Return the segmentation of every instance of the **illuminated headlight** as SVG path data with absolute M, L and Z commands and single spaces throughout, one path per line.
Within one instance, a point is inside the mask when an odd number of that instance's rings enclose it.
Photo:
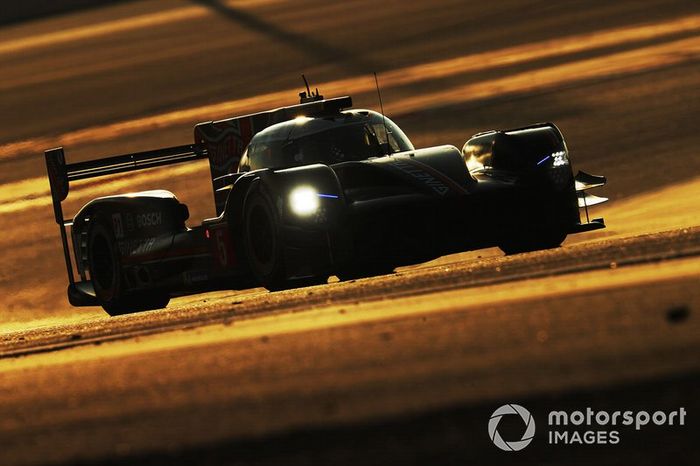
M 311 187 L 304 186 L 295 188 L 290 194 L 289 199 L 289 204 L 292 212 L 300 216 L 307 216 L 316 212 L 319 207 L 319 196 L 317 191 Z
M 560 151 L 552 153 L 553 165 L 553 167 L 557 167 L 561 166 L 566 165 L 568 164 L 568 160 L 565 151 Z

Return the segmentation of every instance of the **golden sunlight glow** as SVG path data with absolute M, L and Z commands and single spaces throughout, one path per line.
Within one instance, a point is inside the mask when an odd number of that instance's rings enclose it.
M 645 40 L 687 32 L 700 31 L 700 14 L 648 25 L 619 28 L 521 45 L 388 71 L 382 75 L 382 86 L 388 88 L 515 64 Z M 622 73 L 636 72 L 696 60 L 700 47 L 700 36 L 658 45 L 642 47 L 634 50 L 550 67 L 503 78 L 499 80 L 476 83 L 443 92 L 454 95 L 460 94 L 461 102 L 471 99 L 479 99 L 502 93 L 502 84 L 507 86 L 506 92 L 525 92 L 576 80 Z M 232 115 L 253 112 L 288 104 L 290 95 L 297 93 L 295 88 L 266 94 L 158 114 L 110 124 L 85 128 L 49 138 L 37 138 L 0 145 L 0 158 L 15 156 L 19 153 L 40 152 L 49 146 L 96 142 L 113 139 L 130 134 L 138 134 L 173 125 L 227 117 Z M 375 91 L 374 80 L 367 76 L 362 76 L 318 84 L 329 95 L 358 94 Z M 421 96 L 411 105 L 399 102 L 388 105 L 390 111 L 399 112 L 421 105 L 435 105 L 442 92 Z

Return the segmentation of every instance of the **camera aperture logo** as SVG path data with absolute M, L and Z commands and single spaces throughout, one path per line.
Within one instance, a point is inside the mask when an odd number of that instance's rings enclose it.
M 621 428 L 632 428 L 637 431 L 650 424 L 657 426 L 685 426 L 685 419 L 688 411 L 683 407 L 669 412 L 663 411 L 644 411 L 620 410 L 612 411 L 587 409 L 574 411 L 556 410 L 550 411 L 547 417 L 547 425 L 549 429 L 547 435 L 547 444 L 552 445 L 585 445 L 618 444 L 621 440 Z M 528 409 L 516 404 L 506 404 L 495 410 L 489 419 L 488 430 L 491 441 L 500 449 L 506 451 L 520 451 L 527 447 L 533 440 L 535 433 L 535 421 Z M 519 440 L 504 440 L 499 432 L 498 427 L 502 417 L 508 415 L 519 415 L 525 425 L 525 431 Z
M 521 406 L 516 404 L 508 404 L 500 407 L 494 411 L 489 421 L 488 427 L 489 435 L 493 443 L 499 448 L 505 451 L 519 451 L 528 446 L 534 437 L 536 428 L 534 419 L 528 410 Z M 515 414 L 519 415 L 523 421 L 526 427 L 521 439 L 513 441 L 505 441 L 498 431 L 498 426 L 501 420 L 504 415 L 513 415 Z

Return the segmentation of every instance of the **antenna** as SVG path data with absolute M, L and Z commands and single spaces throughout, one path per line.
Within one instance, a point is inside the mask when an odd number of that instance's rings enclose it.
M 380 105 L 380 109 L 382 116 L 383 125 L 385 130 L 386 144 L 386 155 L 390 155 L 389 132 L 386 123 L 386 118 L 384 113 L 383 104 L 380 91 L 380 87 L 378 81 L 377 72 L 373 72 L 374 76 L 376 88 Z
M 301 75 L 305 85 L 307 93 L 307 95 L 311 96 L 311 93 L 309 84 L 304 74 Z
M 309 84 L 304 74 L 301 75 L 304 82 L 307 91 L 299 93 L 300 101 L 301 104 L 323 100 L 323 96 L 319 92 L 317 87 L 314 94 L 311 90 Z

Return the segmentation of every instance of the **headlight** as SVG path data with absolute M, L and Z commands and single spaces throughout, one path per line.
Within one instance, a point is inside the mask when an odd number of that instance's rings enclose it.
M 566 151 L 558 151 L 546 156 L 535 164 L 539 166 L 546 162 L 551 158 L 552 160 L 552 167 L 558 167 L 570 164 L 569 163 Z
M 561 166 L 566 165 L 568 164 L 568 160 L 565 151 L 557 151 L 559 152 L 555 152 L 552 154 L 553 162 L 553 167 L 557 167 Z
M 311 187 L 305 186 L 294 188 L 289 196 L 289 204 L 292 212 L 300 216 L 307 216 L 316 212 L 319 207 L 319 199 L 318 192 Z

